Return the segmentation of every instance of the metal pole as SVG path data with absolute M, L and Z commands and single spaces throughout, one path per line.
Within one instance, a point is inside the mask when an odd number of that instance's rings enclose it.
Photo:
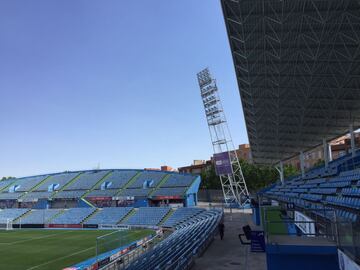
M 355 155 L 355 137 L 353 128 L 353 124 L 350 124 L 350 133 L 351 143 L 351 147 L 352 157 L 356 156 Z
M 282 185 L 284 185 L 284 172 L 283 163 L 284 162 L 280 161 L 278 166 L 275 166 L 275 168 L 278 172 L 280 177 L 280 182 L 281 180 Z
M 323 145 L 324 157 L 325 165 L 326 169 L 328 167 L 329 159 L 328 150 L 327 143 L 325 138 L 323 138 Z
M 304 154 L 302 150 L 300 153 L 300 165 L 302 177 L 304 178 L 305 174 L 305 169 L 304 158 Z
M 332 150 L 331 145 L 332 144 L 328 143 L 328 149 L 329 161 L 331 162 L 333 159 L 332 154 Z

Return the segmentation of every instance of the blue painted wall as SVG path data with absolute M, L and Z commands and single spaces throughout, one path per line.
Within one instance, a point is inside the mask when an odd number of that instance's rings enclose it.
M 252 207 L 252 217 L 254 224 L 256 224 L 258 227 L 260 224 L 260 211 L 259 207 Z
M 192 184 L 188 189 L 185 195 L 184 206 L 190 207 L 191 206 L 196 206 L 197 204 L 197 193 L 198 193 L 201 181 L 201 177 L 199 176 L 197 176 L 195 180 L 194 180 Z
M 338 261 L 337 251 L 336 246 L 305 246 L 283 245 L 266 245 L 267 265 L 267 269 L 270 270 L 323 270 L 321 269 L 330 270 L 339 270 Z
M 132 204 L 131 206 L 136 208 L 141 207 L 145 207 L 149 206 L 148 200 L 146 199 L 136 199 L 134 202 L 133 206 Z
M 85 202 L 81 199 L 78 200 L 78 205 L 76 205 L 80 208 L 87 208 L 92 207 L 90 205 Z
M 47 199 L 39 199 L 37 203 L 32 207 L 35 209 L 44 209 L 48 208 L 48 203 Z

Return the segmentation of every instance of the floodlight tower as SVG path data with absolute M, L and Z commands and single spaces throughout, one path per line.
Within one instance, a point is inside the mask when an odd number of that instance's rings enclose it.
M 238 157 L 236 152 L 228 126 L 218 91 L 216 81 L 212 78 L 208 68 L 206 68 L 197 74 L 198 81 L 208 126 L 213 147 L 214 153 L 214 160 L 216 172 L 220 179 L 222 187 L 225 202 L 227 205 L 232 204 L 236 204 L 241 207 L 248 203 L 249 203 L 249 195 Z

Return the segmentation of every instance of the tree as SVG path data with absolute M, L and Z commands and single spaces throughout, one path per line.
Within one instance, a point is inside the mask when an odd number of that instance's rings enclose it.
M 13 179 L 16 177 L 11 177 L 13 176 L 5 177 L 6 176 L 2 177 L 0 181 L 9 180 L 9 179 Z
M 244 160 L 240 160 L 240 164 L 242 168 L 243 173 L 249 192 L 253 193 L 258 191 L 263 188 L 279 180 L 279 174 L 276 169 L 272 166 L 260 165 L 250 163 Z M 216 175 L 214 166 L 212 164 L 210 168 L 202 172 L 201 176 L 202 178 L 201 188 L 210 189 L 221 189 L 221 185 L 219 177 Z M 290 165 L 284 165 L 284 176 L 287 177 L 295 175 L 299 173 L 299 172 L 294 166 Z
M 313 168 L 320 167 L 318 166 L 323 166 L 325 163 L 326 162 L 322 159 L 318 159 L 313 166 Z
M 219 178 L 216 174 L 213 164 L 202 171 L 201 176 L 202 179 L 200 188 L 205 189 L 221 189 L 221 183 Z

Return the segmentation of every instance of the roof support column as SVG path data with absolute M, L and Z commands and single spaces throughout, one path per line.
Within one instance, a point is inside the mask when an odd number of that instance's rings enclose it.
M 328 145 L 325 138 L 323 140 L 323 148 L 324 154 L 325 168 L 329 167 L 328 166 L 329 160 L 329 152 L 328 154 L 329 150 Z
M 352 157 L 356 156 L 355 155 L 355 150 L 356 152 L 355 145 L 355 136 L 353 128 L 353 124 L 350 124 L 350 129 L 349 127 L 350 133 L 351 143 L 351 147 Z
M 283 186 L 284 184 L 284 170 L 283 163 L 284 162 L 280 161 L 278 166 L 275 166 L 275 169 L 279 172 L 280 180 Z
M 305 169 L 304 154 L 302 150 L 300 153 L 300 158 L 299 156 L 300 160 L 300 167 L 302 176 L 304 179 L 305 173 Z
M 331 162 L 333 159 L 332 154 L 332 150 L 331 145 L 332 144 L 328 143 L 328 149 L 329 161 Z

